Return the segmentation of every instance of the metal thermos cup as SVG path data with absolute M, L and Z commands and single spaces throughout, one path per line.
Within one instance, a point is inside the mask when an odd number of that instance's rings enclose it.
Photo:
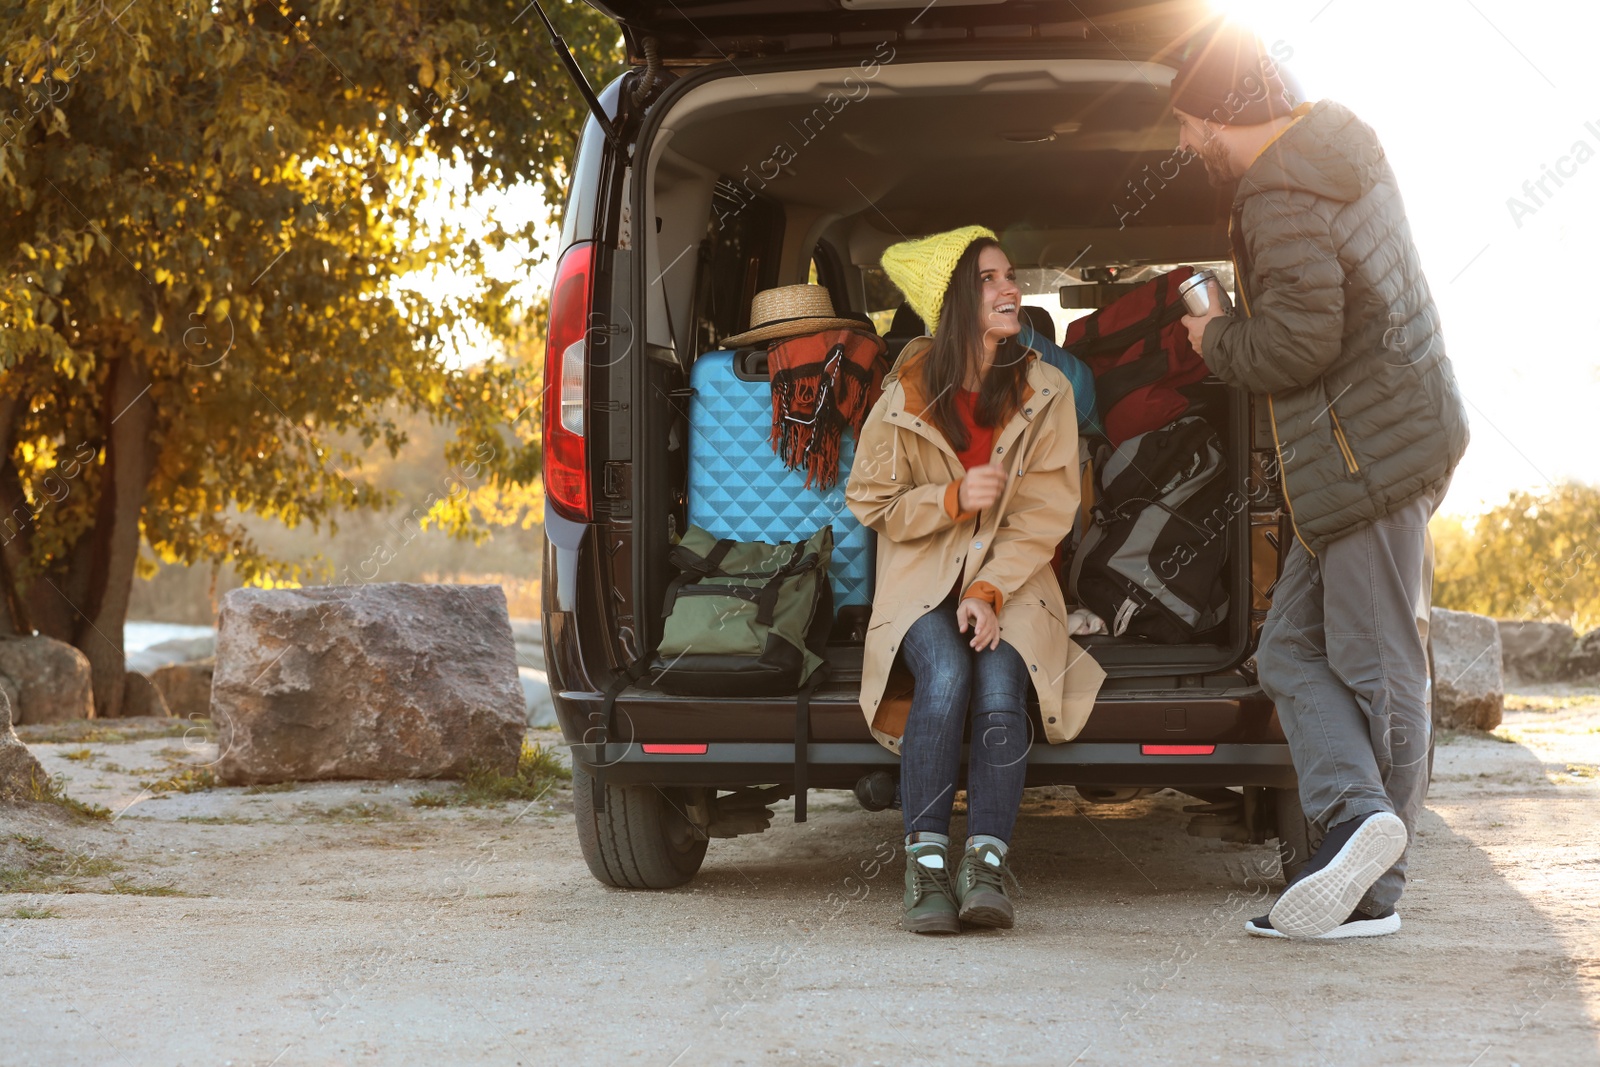
M 1220 309 L 1225 313 L 1231 312 L 1231 304 L 1214 272 L 1210 270 L 1199 270 L 1179 284 L 1179 292 L 1191 316 L 1198 316 L 1206 314 L 1211 310 L 1208 282 L 1215 282 L 1220 302 Z

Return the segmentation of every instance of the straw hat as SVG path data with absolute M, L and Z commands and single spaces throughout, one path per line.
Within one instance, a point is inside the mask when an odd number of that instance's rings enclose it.
M 847 314 L 842 316 L 835 313 L 828 290 L 821 285 L 797 284 L 761 291 L 753 298 L 750 319 L 753 328 L 722 341 L 724 347 L 731 348 L 831 329 L 845 328 L 872 329 L 871 320 L 863 315 Z

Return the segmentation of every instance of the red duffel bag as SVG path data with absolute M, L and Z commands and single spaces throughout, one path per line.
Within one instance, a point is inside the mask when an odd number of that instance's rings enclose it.
M 1187 331 L 1180 320 L 1188 313 L 1177 288 L 1195 269 L 1184 265 L 1143 284 L 1090 315 L 1069 323 L 1063 346 L 1083 361 L 1094 375 L 1098 411 L 1108 439 L 1114 447 L 1135 436 L 1164 427 L 1188 412 L 1191 401 L 1183 390 L 1205 378 L 1209 371 L 1189 342 Z

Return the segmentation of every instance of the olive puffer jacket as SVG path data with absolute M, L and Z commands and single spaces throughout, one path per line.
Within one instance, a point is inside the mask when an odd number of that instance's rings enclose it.
M 1267 397 L 1290 509 L 1299 537 L 1312 552 L 1397 510 L 1425 492 L 1441 492 L 1469 441 L 1466 412 L 1444 345 L 1438 315 L 1413 241 L 1394 174 L 1373 130 L 1340 104 L 1319 101 L 1260 154 L 1243 176 L 1233 202 L 1230 231 L 1246 317 L 1221 317 L 1208 324 L 1202 343 L 1204 360 L 1220 379 Z

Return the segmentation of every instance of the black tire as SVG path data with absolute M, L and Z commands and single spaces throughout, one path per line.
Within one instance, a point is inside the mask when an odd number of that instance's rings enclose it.
M 1293 878 L 1310 858 L 1321 836 L 1310 821 L 1304 815 L 1297 788 L 1278 788 L 1273 790 L 1276 812 L 1278 846 L 1285 881 Z
M 606 785 L 606 809 L 604 813 L 594 811 L 592 777 L 574 767 L 573 778 L 574 806 L 580 847 L 590 871 L 597 880 L 612 887 L 631 889 L 668 889 L 690 882 L 703 863 L 708 843 L 706 833 L 685 816 L 687 798 L 680 789 L 662 789 L 649 785 Z

